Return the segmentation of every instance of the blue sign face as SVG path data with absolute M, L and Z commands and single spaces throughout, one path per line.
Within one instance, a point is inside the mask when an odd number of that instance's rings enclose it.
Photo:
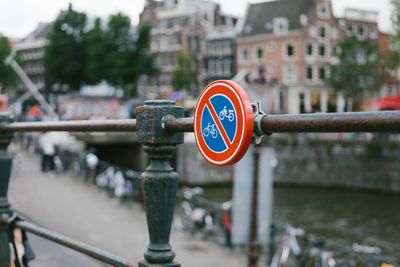
M 221 94 L 218 94 L 210 98 L 203 111 L 201 119 L 202 134 L 205 142 L 209 148 L 213 151 L 217 153 L 221 153 L 227 150 L 229 145 L 232 143 L 235 137 L 237 129 L 237 118 L 236 111 L 233 106 L 232 102 L 225 96 Z

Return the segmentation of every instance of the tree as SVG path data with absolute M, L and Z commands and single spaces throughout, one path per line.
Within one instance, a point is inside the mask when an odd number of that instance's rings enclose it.
M 122 13 L 118 13 L 109 17 L 106 25 L 103 24 L 100 18 L 96 19 L 93 27 L 89 30 L 86 14 L 77 12 L 69 5 L 67 10 L 61 11 L 53 25 L 53 29 L 48 38 L 49 43 L 45 50 L 45 67 L 50 77 L 55 81 L 69 85 L 73 89 L 78 89 L 81 82 L 85 81 L 90 84 L 95 84 L 104 80 L 124 89 L 126 95 L 134 95 L 137 82 L 141 74 L 153 74 L 157 72 L 154 66 L 154 55 L 150 53 L 150 25 L 141 25 L 136 29 L 132 29 L 130 18 Z
M 8 65 L 7 65 L 5 61 L 8 56 L 10 55 L 11 51 L 11 47 L 10 47 L 8 38 L 4 37 L 0 37 L 0 88 L 1 94 L 5 88 L 9 86 L 13 86 L 16 84 L 17 78 L 16 74 L 12 68 Z
M 400 0 L 392 0 L 391 2 L 393 9 L 392 18 L 392 22 L 394 31 L 394 35 L 392 37 L 392 41 L 393 43 L 398 44 L 400 43 Z
M 136 85 L 140 75 L 145 74 L 153 75 L 157 73 L 157 70 L 154 65 L 155 55 L 150 52 L 150 38 L 151 24 L 146 24 L 140 25 L 137 29 L 133 29 L 129 17 L 121 13 L 119 13 L 110 17 L 107 27 L 104 32 L 105 40 L 105 45 L 107 52 L 105 53 L 103 62 L 107 71 L 107 80 L 114 84 L 124 88 L 125 95 L 135 95 L 136 91 Z
M 380 61 L 384 74 L 388 75 L 390 71 L 397 69 L 400 65 L 400 50 L 399 52 L 400 44 L 400 0 L 392 0 L 391 3 L 393 7 L 392 20 L 393 27 L 394 31 L 394 35 L 391 35 L 389 50 L 382 54 Z
M 104 63 L 104 59 L 107 49 L 105 42 L 104 32 L 101 23 L 102 23 L 100 18 L 96 18 L 94 25 L 92 29 L 88 31 L 87 36 L 87 42 L 86 53 L 87 57 L 86 66 L 86 72 L 87 82 L 91 84 L 97 84 L 102 80 L 107 78 L 107 69 Z
M 178 91 L 183 90 L 190 90 L 191 86 L 196 80 L 197 73 L 195 67 L 195 60 L 188 52 L 184 51 L 183 51 L 178 54 L 177 59 L 177 68 L 174 70 L 172 80 L 172 85 L 174 89 Z
M 87 20 L 86 14 L 74 11 L 71 3 L 67 10 L 62 10 L 57 17 L 53 25 L 53 28 L 48 37 L 49 42 L 45 49 L 44 65 L 48 74 L 54 81 L 69 85 L 71 89 L 79 89 L 79 86 L 82 81 L 86 80 L 86 42 Z
M 350 37 L 340 41 L 336 50 L 336 55 L 339 60 L 339 64 L 331 66 L 331 76 L 325 81 L 332 86 L 335 91 L 342 92 L 345 97 L 352 98 L 355 102 L 355 108 L 359 110 L 361 99 L 364 93 L 378 90 L 378 83 L 380 76 L 378 72 L 378 44 L 367 39 L 362 41 L 354 37 Z
M 156 54 L 150 52 L 151 28 L 151 24 L 141 24 L 137 29 L 134 35 L 134 43 L 133 50 L 126 56 L 127 62 L 126 70 L 129 70 L 125 77 L 127 84 L 126 88 L 125 93 L 129 95 L 134 95 L 136 91 L 137 82 L 140 76 L 144 74 L 151 75 L 155 75 L 159 73 L 159 70 L 155 66 L 155 62 Z

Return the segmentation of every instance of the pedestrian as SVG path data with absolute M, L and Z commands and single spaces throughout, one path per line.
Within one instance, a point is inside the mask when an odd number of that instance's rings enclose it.
M 41 151 L 41 169 L 42 173 L 45 173 L 54 174 L 54 163 L 55 147 L 52 139 L 51 132 L 43 132 L 39 138 L 39 143 Z
M 87 172 L 85 175 L 86 179 L 88 179 L 93 183 L 95 183 L 95 178 L 97 174 L 97 169 L 99 160 L 98 159 L 97 155 L 95 154 L 95 150 L 94 148 L 90 148 L 87 153 L 85 159 L 86 160 Z

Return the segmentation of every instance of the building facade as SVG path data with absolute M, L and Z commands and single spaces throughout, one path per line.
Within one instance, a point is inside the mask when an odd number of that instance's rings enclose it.
M 157 54 L 156 65 L 160 71 L 159 75 L 152 77 L 144 75 L 141 77 L 138 85 L 138 91 L 141 96 L 148 97 L 159 95 L 166 91 L 172 91 L 172 76 L 173 72 L 177 67 L 177 56 L 182 50 L 190 53 L 195 60 L 195 68 L 197 71 L 197 79 L 193 83 L 192 87 L 186 90 L 196 97 L 209 79 L 208 65 L 207 46 L 206 41 L 210 32 L 228 22 L 227 16 L 222 15 L 218 4 L 212 1 L 202 0 L 165 0 L 161 1 L 147 0 L 144 8 L 140 16 L 140 23 L 152 23 L 151 40 L 151 51 Z M 227 39 L 231 40 L 232 36 Z
M 27 75 L 40 91 L 48 91 L 51 89 L 51 85 L 46 75 L 44 65 L 44 49 L 47 43 L 47 34 L 50 32 L 52 25 L 51 23 L 39 23 L 38 27 L 31 33 L 28 36 L 14 44 L 13 49 L 19 57 L 23 62 L 23 69 Z M 22 83 L 19 84 L 17 89 L 21 91 L 25 91 L 25 87 Z
M 236 46 L 236 34 L 235 27 L 237 19 L 233 17 L 225 16 L 221 19 L 226 20 L 220 25 L 218 25 L 206 35 L 206 45 L 207 49 L 206 54 L 207 74 L 204 81 L 206 85 L 213 81 L 223 79 L 231 79 L 236 73 L 236 64 L 235 60 Z
M 246 70 L 249 76 L 248 80 L 258 76 L 262 71 L 267 79 L 275 81 L 279 88 L 280 93 L 276 94 L 275 101 L 281 102 L 274 105 L 281 107 L 280 111 L 286 113 L 319 112 L 337 111 L 338 98 L 323 81 L 330 75 L 329 65 L 335 62 L 334 51 L 336 42 L 341 38 L 341 32 L 336 18 L 333 16 L 331 2 L 326 0 L 280 0 L 249 5 L 237 41 L 237 71 Z

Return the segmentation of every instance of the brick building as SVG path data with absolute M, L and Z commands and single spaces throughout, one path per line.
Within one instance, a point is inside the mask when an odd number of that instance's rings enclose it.
M 249 73 L 247 80 L 259 76 L 262 71 L 267 78 L 276 82 L 280 92 L 274 95 L 275 106 L 281 107 L 280 112 L 288 113 L 337 111 L 336 105 L 338 98 L 323 81 L 330 73 L 329 65 L 338 60 L 332 54 L 336 43 L 341 37 L 341 33 L 337 19 L 333 16 L 331 2 L 326 0 L 279 0 L 275 1 L 253 4 L 249 5 L 237 39 L 237 71 L 245 70 Z

